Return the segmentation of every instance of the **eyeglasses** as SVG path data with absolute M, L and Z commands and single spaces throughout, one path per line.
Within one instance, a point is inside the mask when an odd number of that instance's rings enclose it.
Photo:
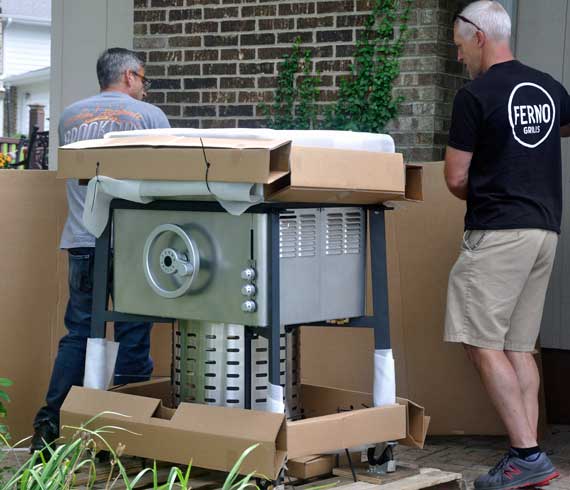
M 150 89 L 152 85 L 152 81 L 144 76 L 134 71 L 132 71 L 133 75 L 134 75 L 141 79 L 141 82 L 142 80 L 144 90 L 146 91 L 150 90 Z
M 483 29 L 482 29 L 476 24 L 467 18 L 459 14 L 455 14 L 453 18 L 453 23 L 454 23 L 458 20 L 460 20 L 466 23 L 470 24 L 475 27 L 478 31 L 480 31 L 484 33 Z

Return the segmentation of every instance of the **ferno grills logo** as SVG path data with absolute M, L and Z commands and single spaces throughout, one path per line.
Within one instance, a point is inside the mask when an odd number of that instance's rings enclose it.
M 554 125 L 556 113 L 556 109 L 553 100 L 550 95 L 545 89 L 538 85 L 530 82 L 526 82 L 518 85 L 514 88 L 510 96 L 508 105 L 509 119 L 515 140 L 525 147 L 532 148 L 536 148 L 546 140 L 550 134 Z

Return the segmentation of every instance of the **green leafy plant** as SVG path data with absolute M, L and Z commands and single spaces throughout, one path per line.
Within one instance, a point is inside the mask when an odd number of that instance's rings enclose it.
M 104 426 L 94 430 L 88 428 L 101 415 L 122 415 L 111 412 L 104 412 L 92 418 L 80 427 L 66 427 L 76 431 L 75 436 L 69 441 L 54 448 L 48 447 L 49 459 L 42 452 L 36 451 L 12 476 L 1 490 L 69 490 L 76 488 L 92 489 L 98 479 L 95 456 L 98 449 L 106 449 L 110 454 L 110 469 L 105 481 L 105 490 L 110 490 L 115 486 L 131 490 L 143 482 L 143 478 L 152 480 L 148 487 L 157 490 L 190 489 L 191 464 L 184 470 L 178 467 L 171 467 L 165 482 L 161 483 L 156 462 L 151 466 L 130 477 L 121 459 L 125 447 L 121 444 L 116 448 L 112 448 L 105 439 L 105 433 L 120 431 L 131 432 L 123 428 L 115 426 Z M 244 459 L 259 445 L 257 444 L 246 449 L 230 471 L 223 485 L 223 490 L 244 490 L 249 487 L 259 490 L 253 482 L 254 472 L 241 477 L 239 471 Z M 78 472 L 87 473 L 87 478 L 79 481 Z M 8 441 L 4 438 L 4 443 L 8 446 Z
M 7 410 L 5 406 L 5 402 L 10 402 L 10 398 L 4 389 L 5 388 L 12 386 L 12 382 L 8 379 L 4 378 L 0 378 L 0 419 L 6 418 L 7 414 Z M 8 433 L 8 427 L 0 421 L 0 434 L 2 434 L 6 437 Z
M 397 116 L 403 97 L 393 97 L 393 84 L 400 73 L 400 60 L 410 33 L 408 25 L 413 0 L 371 0 L 371 13 L 365 18 L 363 30 L 356 43 L 354 57 L 348 76 L 341 79 L 336 101 L 327 106 L 323 114 L 319 115 L 318 96 L 321 75 L 311 76 L 309 69 L 312 65 L 311 53 L 307 49 L 302 58 L 299 38 L 293 43 L 292 51 L 279 66 L 278 85 L 274 95 L 274 102 L 270 107 L 265 104 L 260 105 L 270 127 L 277 129 L 310 129 L 318 126 L 329 129 L 375 132 L 382 132 L 389 121 Z
M 319 74 L 312 76 L 312 55 L 310 50 L 301 51 L 301 38 L 297 37 L 293 43 L 291 55 L 284 55 L 284 59 L 279 65 L 277 81 L 278 87 L 274 95 L 274 99 L 271 105 L 261 102 L 260 107 L 268 122 L 268 126 L 274 129 L 312 129 L 317 125 L 318 107 L 317 102 L 319 95 L 319 86 L 321 82 Z
M 0 451 L 0 485 L 5 481 L 5 474 L 9 472 L 12 469 L 2 463 L 5 458 L 7 445 L 3 442 L 9 440 L 10 438 L 7 425 L 3 424 L 1 420 L 7 416 L 7 410 L 5 406 L 5 402 L 10 402 L 10 398 L 4 389 L 10 387 L 13 383 L 8 379 L 4 378 L 0 378 Z
M 408 24 L 411 7 L 411 0 L 400 2 L 396 0 L 375 0 L 371 14 L 365 20 L 364 31 L 357 42 L 354 60 L 350 67 L 350 77 L 341 80 L 336 104 L 330 107 L 325 118 L 325 126 L 334 129 L 363 131 L 376 133 L 382 131 L 387 123 L 397 115 L 399 105 L 404 98 L 392 96 L 393 85 L 400 72 L 400 61 L 409 33 Z

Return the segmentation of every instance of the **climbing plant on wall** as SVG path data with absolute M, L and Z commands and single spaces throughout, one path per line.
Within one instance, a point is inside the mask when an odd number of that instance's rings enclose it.
M 312 59 L 310 50 L 302 51 L 300 40 L 294 42 L 291 55 L 286 56 L 279 67 L 278 84 L 272 105 L 261 105 L 269 127 L 280 129 L 306 129 L 318 127 L 332 129 L 377 132 L 383 131 L 387 123 L 397 115 L 399 105 L 403 99 L 393 95 L 393 85 L 400 72 L 400 61 L 410 32 L 408 26 L 413 0 L 371 0 L 371 12 L 365 19 L 362 33 L 357 40 L 349 75 L 341 80 L 338 91 L 337 99 L 326 107 L 323 113 L 319 114 L 318 98 L 320 79 L 319 74 L 311 75 Z
M 302 51 L 300 38 L 296 38 L 290 55 L 285 55 L 283 60 L 279 66 L 279 74 L 277 80 L 278 86 L 275 92 L 273 103 L 267 106 L 263 101 L 260 105 L 269 127 L 276 129 L 311 129 L 316 126 L 318 111 L 317 101 L 319 93 L 318 87 L 321 81 L 318 72 L 316 76 L 311 75 L 312 71 L 312 55 L 309 49 Z

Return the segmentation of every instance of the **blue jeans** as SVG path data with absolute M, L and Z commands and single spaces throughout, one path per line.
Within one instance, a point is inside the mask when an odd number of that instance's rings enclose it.
M 59 427 L 59 411 L 72 385 L 82 386 L 83 382 L 87 340 L 90 334 L 93 286 L 94 248 L 76 248 L 69 250 L 69 298 L 64 320 L 68 333 L 60 340 L 57 354 L 46 398 L 46 405 L 39 410 L 34 422 L 34 428 L 48 421 Z M 153 369 L 153 363 L 150 357 L 150 334 L 152 323 L 121 322 L 114 322 L 114 339 L 120 343 L 114 378 L 115 385 L 149 380 Z

